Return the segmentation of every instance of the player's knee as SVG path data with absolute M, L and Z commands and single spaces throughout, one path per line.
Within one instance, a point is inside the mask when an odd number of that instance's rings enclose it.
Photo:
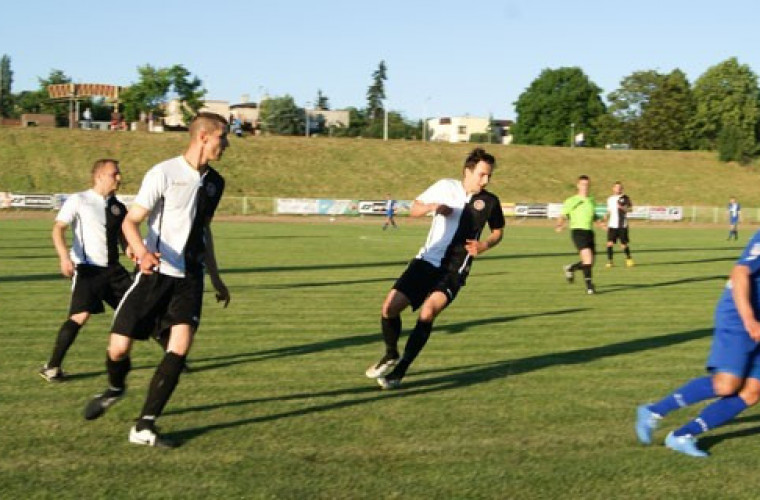
M 733 378 L 721 377 L 717 377 L 713 379 L 713 388 L 717 396 L 722 397 L 729 396 L 737 393 L 741 386 L 740 384 L 740 380 Z
M 90 316 L 91 315 L 87 312 L 82 312 L 71 315 L 70 318 L 71 320 L 82 326 L 87 322 Z
M 742 400 L 749 406 L 753 406 L 757 404 L 760 399 L 760 390 L 757 388 L 750 389 L 743 389 L 739 394 Z

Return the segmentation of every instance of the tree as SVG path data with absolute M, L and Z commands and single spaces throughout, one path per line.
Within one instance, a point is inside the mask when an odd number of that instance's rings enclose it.
M 637 138 L 636 147 L 644 149 L 679 150 L 689 149 L 690 144 L 690 136 L 684 125 L 689 123 L 693 119 L 695 110 L 693 96 L 687 77 L 682 71 L 677 69 L 663 78 L 658 88 L 653 90 L 637 124 L 636 131 Z
M 202 84 L 201 80 L 196 77 L 192 79 L 190 72 L 181 65 L 176 65 L 166 68 L 156 68 L 150 65 L 138 67 L 139 81 L 131 86 L 122 93 L 121 99 L 124 104 L 124 110 L 125 118 L 129 121 L 134 121 L 138 119 L 141 113 L 151 113 L 155 116 L 163 116 L 165 104 L 174 97 L 180 101 L 184 120 L 187 124 L 203 105 L 202 99 L 206 91 L 201 88 Z
M 384 86 L 384 83 L 387 78 L 387 69 L 384 60 L 381 60 L 376 71 L 372 75 L 373 84 L 368 88 L 367 95 L 367 117 L 373 121 L 382 118 L 384 108 L 383 101 L 386 97 Z
M 14 107 L 11 115 L 18 116 L 23 113 L 46 113 L 55 115 L 56 125 L 61 126 L 68 126 L 69 117 L 68 119 L 69 102 L 51 102 L 47 88 L 50 85 L 71 83 L 71 79 L 61 70 L 53 69 L 47 78 L 38 78 L 40 88 L 35 91 L 23 91 L 14 97 Z
M 13 111 L 13 100 L 12 87 L 13 73 L 11 69 L 11 61 L 9 56 L 3 55 L 0 59 L 0 117 L 10 117 Z
M 698 78 L 694 85 L 693 93 L 696 106 L 694 117 L 689 126 L 694 146 L 700 149 L 715 149 L 718 145 L 723 128 L 731 127 L 735 129 L 725 133 L 725 138 L 738 143 L 737 154 L 743 161 L 755 154 L 757 139 L 756 132 L 760 118 L 760 106 L 758 102 L 759 92 L 757 78 L 749 66 L 740 64 L 736 58 L 731 58 L 710 68 Z
M 517 114 L 517 121 L 512 129 L 515 143 L 522 144 L 549 145 L 570 145 L 571 127 L 577 133 L 584 132 L 590 145 L 595 144 L 596 132 L 593 127 L 594 119 L 605 113 L 606 109 L 600 97 L 601 89 L 589 80 L 579 67 L 565 67 L 557 69 L 545 69 L 518 98 L 515 107 Z
M 639 124 L 642 116 L 651 99 L 652 94 L 661 86 L 665 76 L 652 70 L 637 71 L 623 78 L 618 89 L 608 94 L 607 98 L 610 104 L 608 110 L 611 118 L 599 123 L 607 128 L 599 133 L 603 136 L 617 136 L 613 141 L 606 140 L 602 143 L 627 143 L 636 148 L 640 147 L 638 134 L 640 130 Z
M 305 134 L 305 111 L 297 106 L 292 96 L 286 95 L 283 97 L 264 99 L 260 104 L 260 113 L 259 117 L 262 132 L 281 135 L 301 135 Z
M 315 102 L 315 110 L 329 110 L 330 106 L 328 97 L 324 95 L 319 88 Z

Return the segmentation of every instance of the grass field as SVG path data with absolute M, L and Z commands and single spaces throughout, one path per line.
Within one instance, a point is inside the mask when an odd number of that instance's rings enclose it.
M 597 296 L 585 296 L 581 284 L 567 285 L 560 266 L 573 260 L 569 236 L 544 227 L 509 226 L 503 244 L 477 261 L 468 284 L 452 307 L 442 315 L 429 342 L 399 391 L 382 392 L 362 372 L 382 354 L 378 314 L 384 294 L 423 240 L 427 226 L 418 224 L 383 233 L 377 225 L 340 221 L 333 223 L 217 223 L 215 233 L 222 272 L 234 297 L 229 309 L 222 310 L 207 292 L 203 323 L 190 359 L 193 370 L 182 379 L 160 423 L 167 436 L 184 441 L 180 449 L 165 451 L 129 445 L 126 435 L 141 406 L 159 351 L 153 342 L 136 345 L 128 396 L 99 421 L 84 422 L 81 412 L 88 398 L 105 386 L 104 355 L 110 313 L 91 319 L 64 362 L 71 379 L 63 384 L 46 384 L 35 372 L 48 356 L 68 302 L 68 283 L 60 278 L 46 220 L 0 220 L 0 318 L 0 407 L 4 421 L 0 435 L 0 498 L 547 498 L 756 498 L 758 413 L 752 410 L 701 440 L 713 457 L 698 461 L 655 446 L 638 446 L 631 428 L 635 405 L 661 395 L 700 372 L 710 342 L 712 310 L 741 245 L 724 241 L 724 229 L 633 227 L 635 269 L 596 267 Z M 657 438 L 694 415 L 694 409 L 669 416 Z M 410 312 L 403 317 L 407 328 L 415 321 Z

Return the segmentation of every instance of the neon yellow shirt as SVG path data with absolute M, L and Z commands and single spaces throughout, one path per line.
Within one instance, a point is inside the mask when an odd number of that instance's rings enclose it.
M 569 225 L 570 229 L 574 229 L 593 230 L 593 223 L 595 219 L 595 210 L 596 204 L 594 198 L 590 196 L 584 197 L 579 195 L 575 195 L 565 200 L 561 213 L 569 219 Z

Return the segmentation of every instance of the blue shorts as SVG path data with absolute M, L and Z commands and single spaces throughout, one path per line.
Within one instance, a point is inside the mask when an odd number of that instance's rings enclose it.
M 760 380 L 760 344 L 751 339 L 744 329 L 734 329 L 716 328 L 714 334 L 711 348 L 706 365 L 707 369 L 712 372 L 726 372 L 741 378 L 752 378 Z
M 730 221 L 730 225 L 737 225 L 739 221 L 739 219 L 737 218 L 730 218 L 729 221 Z

